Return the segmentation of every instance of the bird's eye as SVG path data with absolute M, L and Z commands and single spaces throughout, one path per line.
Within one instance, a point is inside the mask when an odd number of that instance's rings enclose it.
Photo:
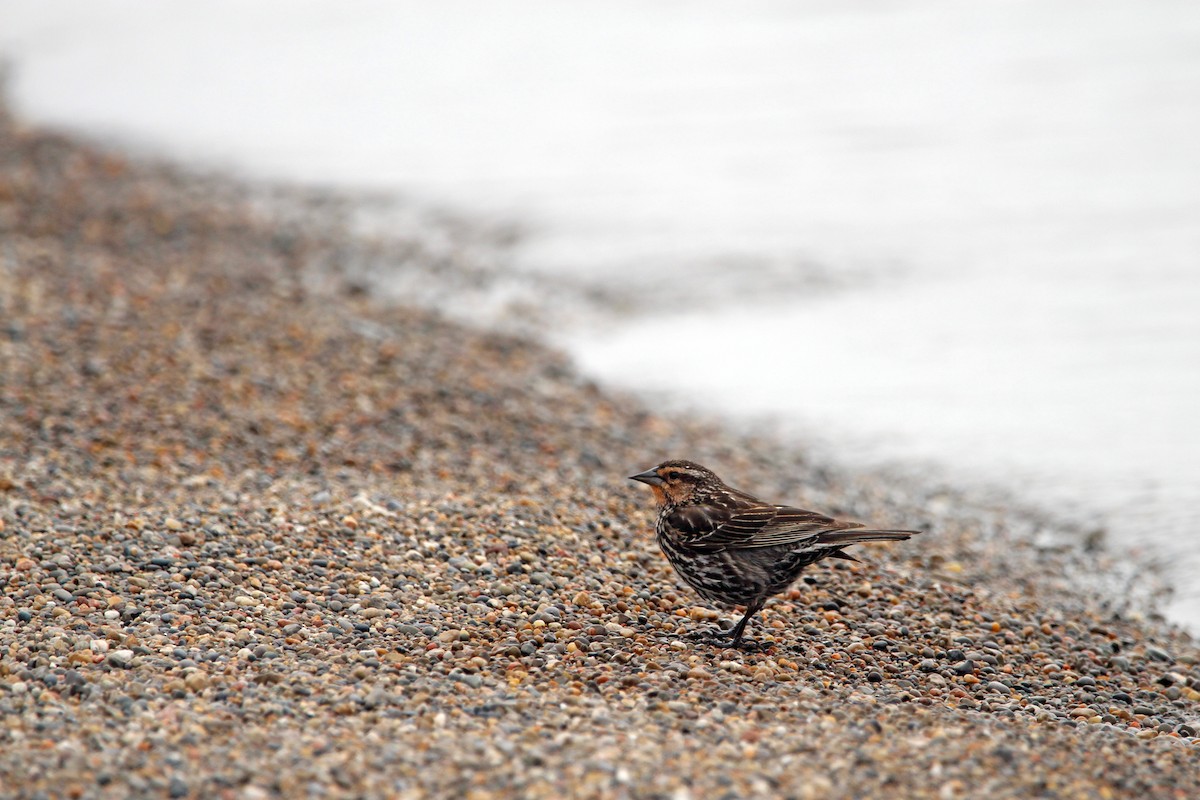
M 668 480 L 672 480 L 673 481 L 678 480 L 682 477 L 682 473 L 675 471 L 669 471 L 666 476 Z

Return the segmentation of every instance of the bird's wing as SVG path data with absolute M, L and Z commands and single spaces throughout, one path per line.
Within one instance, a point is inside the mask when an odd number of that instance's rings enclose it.
M 860 523 L 843 522 L 818 513 L 797 508 L 764 504 L 749 504 L 732 507 L 714 504 L 684 507 L 676 509 L 668 515 L 667 523 L 678 532 L 680 543 L 691 548 L 711 551 L 729 549 L 781 546 L 817 540 L 822 533 L 862 527 Z

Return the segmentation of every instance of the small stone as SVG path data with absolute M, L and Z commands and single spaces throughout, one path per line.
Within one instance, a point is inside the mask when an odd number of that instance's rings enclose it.
M 1164 686 L 1170 686 L 1175 684 L 1186 685 L 1186 676 L 1173 672 L 1167 672 L 1160 677 L 1157 682 Z
M 241 595 L 234 598 L 235 604 L 242 607 L 250 607 L 256 605 L 256 602 L 252 597 Z
M 437 639 L 439 642 L 448 643 L 458 641 L 460 640 L 461 631 L 454 629 L 449 629 L 438 634 Z
M 986 684 L 986 688 L 991 691 L 1003 694 L 1010 694 L 1010 687 L 999 681 L 991 681 Z
M 133 651 L 129 649 L 119 649 L 108 654 L 106 661 L 111 666 L 122 668 L 128 668 L 134 657 Z
M 884 680 L 884 676 L 881 672 L 877 671 L 872 671 L 868 673 L 867 678 L 869 682 L 876 683 L 882 682 Z
M 189 675 L 183 680 L 188 689 L 193 692 L 200 692 L 209 687 L 209 679 L 204 673 L 197 670 Z
M 1174 661 L 1173 657 L 1166 651 L 1155 646 L 1149 645 L 1146 648 L 1146 652 L 1149 657 L 1156 660 L 1167 662 Z
M 189 792 L 189 787 L 187 783 L 177 776 L 172 776 L 169 781 L 168 790 L 170 798 L 182 798 L 188 796 Z
M 712 678 L 711 674 L 702 668 L 696 668 L 689 669 L 686 675 L 688 679 L 701 680 Z
M 184 527 L 183 523 L 179 520 L 173 517 L 168 517 L 164 522 L 164 526 L 171 531 L 181 531 Z

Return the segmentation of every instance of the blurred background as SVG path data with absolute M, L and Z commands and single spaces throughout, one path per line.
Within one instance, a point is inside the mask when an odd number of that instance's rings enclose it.
M 997 487 L 1107 536 L 1109 546 L 1137 561 L 1160 563 L 1177 589 L 1168 614 L 1200 630 L 1200 5 L 1188 0 L 1011 0 L 812 3 L 614 2 L 239 0 L 6 0 L 0 6 L 0 55 L 10 64 L 9 95 L 21 118 L 189 163 L 261 178 L 373 192 L 415 206 L 522 233 L 495 261 L 525 281 L 521 303 L 561 304 L 552 287 L 572 286 L 576 313 L 554 315 L 546 335 L 569 351 L 588 374 L 672 404 L 772 424 L 843 464 L 921 469 L 963 485 Z M 456 312 L 486 321 L 504 314 L 506 296 L 474 297 Z

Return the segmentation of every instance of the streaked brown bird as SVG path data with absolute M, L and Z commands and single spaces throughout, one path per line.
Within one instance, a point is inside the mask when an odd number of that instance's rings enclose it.
M 671 460 L 629 478 L 650 485 L 657 502 L 656 541 L 680 577 L 707 601 L 723 606 L 745 606 L 746 612 L 727 639 L 718 635 L 718 642 L 738 648 L 750 618 L 763 607 L 768 598 L 787 589 L 807 566 L 828 557 L 857 561 L 842 548 L 865 542 L 906 540 L 919 531 L 864 529 L 861 523 L 840 521 L 815 512 L 766 502 L 724 484 L 711 470 L 687 460 Z

